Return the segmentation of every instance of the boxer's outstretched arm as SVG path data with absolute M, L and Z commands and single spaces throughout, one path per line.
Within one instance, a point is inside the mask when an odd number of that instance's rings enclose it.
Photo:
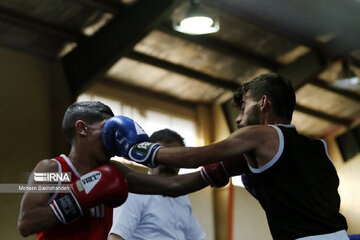
M 150 175 L 136 172 L 124 165 L 116 161 L 111 160 L 110 163 L 118 168 L 126 177 L 127 182 L 129 187 L 129 192 L 141 194 L 156 194 L 168 196 L 175 197 L 188 194 L 199 190 L 209 185 L 201 176 L 200 171 L 187 174 L 172 176 Z
M 52 194 L 53 193 L 43 193 L 25 192 L 21 202 L 19 215 L 18 222 L 18 227 L 20 234 L 24 237 L 28 236 L 35 233 L 40 232 L 51 227 L 55 225 L 59 222 L 48 204 L 48 202 Z M 35 172 L 58 172 L 58 166 L 56 162 L 49 160 L 41 160 L 33 170 Z M 29 178 L 28 184 L 34 183 L 33 179 Z
M 222 141 L 202 147 L 181 147 L 163 148 L 159 149 L 155 156 L 155 160 L 156 164 L 161 164 L 173 167 L 195 168 L 213 163 L 241 157 L 245 153 L 252 153 L 257 161 L 256 165 L 260 166 L 266 164 L 266 162 L 271 160 L 275 155 L 279 145 L 279 139 L 276 131 L 273 127 L 256 125 L 254 126 L 250 126 L 239 129 L 233 133 L 226 139 Z

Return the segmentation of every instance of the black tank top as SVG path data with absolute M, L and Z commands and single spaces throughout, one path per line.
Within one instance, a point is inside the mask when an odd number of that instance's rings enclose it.
M 339 213 L 340 201 L 340 197 L 337 190 L 338 189 L 339 181 L 336 170 L 327 153 L 326 143 L 322 140 L 312 140 L 298 133 L 293 125 L 273 126 L 278 132 L 280 143 L 279 149 L 275 157 L 268 163 L 260 168 L 251 168 L 251 173 L 247 176 L 252 183 L 251 189 L 262 206 L 266 213 L 269 226 L 272 235 L 275 240 L 287 240 L 310 236 L 330 233 L 345 229 L 347 229 L 346 219 Z

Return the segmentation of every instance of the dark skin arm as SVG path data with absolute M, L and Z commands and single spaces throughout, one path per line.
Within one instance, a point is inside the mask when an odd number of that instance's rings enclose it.
M 279 138 L 275 129 L 268 126 L 257 125 L 240 128 L 223 141 L 202 147 L 188 148 L 184 147 L 168 148 L 162 148 L 158 151 L 155 159 L 157 163 L 174 167 L 179 167 L 194 168 L 216 162 L 224 161 L 236 158 L 240 158 L 243 154 L 250 165 L 257 168 L 263 166 L 275 156 L 279 146 Z
M 124 240 L 122 237 L 112 233 L 112 234 L 109 235 L 107 240 Z
M 19 215 L 18 222 L 18 228 L 20 233 L 24 238 L 32 234 L 43 231 L 59 223 L 59 222 L 55 215 L 49 206 L 48 201 L 52 194 L 53 193 L 47 193 L 25 192 L 21 202 Z M 49 160 L 41 160 L 34 169 L 33 172 L 58 172 L 58 166 L 56 162 Z M 30 184 L 34 183 L 34 180 L 30 178 L 28 182 Z
M 155 194 L 173 197 L 176 197 L 197 191 L 209 185 L 201 176 L 199 172 L 195 172 L 187 174 L 173 176 L 151 175 L 136 172 L 124 165 L 116 161 L 112 160 L 109 162 L 116 167 L 125 175 L 127 182 L 129 186 L 129 192 L 141 194 Z

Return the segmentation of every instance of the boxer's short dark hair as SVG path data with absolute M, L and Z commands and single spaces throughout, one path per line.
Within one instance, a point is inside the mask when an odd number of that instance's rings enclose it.
M 248 91 L 251 97 L 253 97 L 256 101 L 260 100 L 263 95 L 267 96 L 273 104 L 273 112 L 278 116 L 283 117 L 290 121 L 291 121 L 296 102 L 296 98 L 294 89 L 292 86 L 290 81 L 285 77 L 275 73 L 270 73 L 266 74 L 263 74 L 246 83 L 242 86 L 237 89 L 234 95 L 233 100 L 236 107 L 241 108 L 243 101 L 243 97 Z
M 89 124 L 94 124 L 92 123 L 100 122 L 110 117 L 114 116 L 114 115 L 110 107 L 98 101 L 81 101 L 73 104 L 68 107 L 65 113 L 62 124 L 62 128 L 67 139 L 71 143 L 75 135 L 75 125 L 76 121 L 81 120 Z
M 168 129 L 163 129 L 153 133 L 150 137 L 150 140 L 153 142 L 157 142 L 172 143 L 176 142 L 180 144 L 181 146 L 185 146 L 184 139 L 183 137 L 182 137 L 176 132 L 172 130 Z

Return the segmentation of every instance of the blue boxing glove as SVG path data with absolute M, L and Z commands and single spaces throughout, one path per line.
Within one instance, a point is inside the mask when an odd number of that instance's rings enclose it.
M 116 155 L 152 168 L 156 167 L 155 160 L 155 156 L 157 151 L 161 148 L 160 144 L 150 142 L 150 138 L 140 126 L 133 120 L 127 117 L 123 116 L 114 116 L 107 121 L 104 126 L 102 132 L 102 138 L 105 149 L 108 155 L 112 156 Z

